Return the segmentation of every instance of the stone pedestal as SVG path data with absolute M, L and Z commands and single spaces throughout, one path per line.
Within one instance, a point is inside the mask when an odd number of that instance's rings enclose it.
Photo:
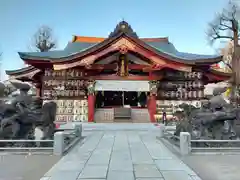
M 181 155 L 188 155 L 191 151 L 191 135 L 187 132 L 181 132 L 180 135 L 180 149 Z
M 59 156 L 63 155 L 64 151 L 64 133 L 62 132 L 56 132 L 54 135 L 54 141 L 53 154 L 56 155 L 61 155 Z
M 159 137 L 162 138 L 164 137 L 165 127 L 165 125 L 164 124 L 160 124 L 159 129 Z

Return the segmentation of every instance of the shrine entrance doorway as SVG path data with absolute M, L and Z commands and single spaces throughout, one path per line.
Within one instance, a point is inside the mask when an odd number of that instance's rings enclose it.
M 147 96 L 147 92 L 149 92 L 149 82 L 147 81 L 126 81 L 118 80 L 120 81 L 114 80 L 97 80 L 95 84 L 96 98 L 96 106 L 97 108 L 108 107 L 143 107 L 143 104 L 146 103 Z
M 96 105 L 95 118 L 98 123 L 100 118 L 104 122 L 108 121 L 113 122 L 120 119 L 126 122 L 131 122 L 132 119 L 136 119 L 138 117 L 137 113 L 141 112 L 146 111 L 146 118 L 149 119 L 149 116 L 147 106 L 147 98 L 149 90 L 149 85 L 148 81 L 125 81 L 119 80 L 121 81 L 107 80 L 100 80 L 95 82 L 96 101 Z
M 143 106 L 139 104 L 142 104 L 147 101 L 146 100 L 147 97 L 145 92 L 127 91 L 98 91 L 96 94 L 96 108 L 113 107 L 134 107 Z M 145 98 L 144 100 L 144 96 L 145 94 Z

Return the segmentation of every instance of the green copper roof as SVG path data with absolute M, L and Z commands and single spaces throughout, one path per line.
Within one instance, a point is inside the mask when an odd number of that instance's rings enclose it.
M 180 52 L 176 49 L 172 43 L 166 42 L 144 42 L 146 43 L 159 51 L 178 58 L 186 60 L 192 60 L 203 59 L 207 59 L 219 57 L 218 55 L 204 55 L 188 53 L 184 52 Z
M 115 28 L 113 32 L 110 33 L 109 37 L 102 42 L 98 43 L 92 43 L 76 42 L 68 43 L 68 44 L 65 49 L 56 51 L 44 52 L 23 52 L 19 53 L 20 57 L 23 59 L 43 59 L 41 60 L 47 59 L 51 61 L 55 59 L 57 60 L 61 59 L 63 60 L 72 56 L 79 53 L 87 53 L 86 49 L 87 51 L 88 47 L 91 52 L 94 48 L 89 48 L 95 46 L 95 50 L 100 47 L 103 47 L 109 43 L 124 35 L 137 41 L 141 44 L 147 48 L 153 48 L 154 52 L 156 49 L 156 53 L 173 57 L 173 59 L 176 59 L 188 61 L 188 59 L 190 64 L 192 60 L 193 61 L 196 60 L 200 60 L 211 59 L 219 57 L 220 56 L 212 55 L 202 55 L 186 53 L 177 51 L 173 45 L 173 44 L 168 42 L 168 41 L 149 42 L 139 39 L 138 35 L 133 30 L 131 26 L 125 21 L 121 21 Z M 99 46 L 96 45 L 99 44 Z
M 20 57 L 23 59 L 31 57 L 42 58 L 55 59 L 67 57 L 74 55 L 95 45 L 97 44 L 95 43 L 75 42 L 71 43 L 67 43 L 69 44 L 63 50 L 59 50 L 46 52 L 19 52 Z M 180 59 L 192 61 L 191 60 L 205 59 L 209 59 L 218 57 L 220 56 L 214 55 L 204 55 L 194 54 L 182 52 L 177 51 L 173 44 L 168 42 L 162 41 L 164 42 L 145 42 L 145 43 L 159 51 L 166 54 Z

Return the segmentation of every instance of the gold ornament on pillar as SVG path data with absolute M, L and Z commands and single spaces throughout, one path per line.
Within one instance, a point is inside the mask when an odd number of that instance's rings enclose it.
M 119 58 L 120 59 L 118 65 L 118 72 L 119 76 L 123 77 L 128 76 L 128 63 L 126 59 L 126 56 L 123 54 L 121 54 Z
M 95 93 L 95 82 L 96 84 L 95 80 L 90 80 L 89 79 L 87 88 L 88 92 L 88 95 L 91 95 Z
M 150 88 L 149 86 L 150 90 L 150 95 L 156 96 L 157 95 L 157 91 L 158 87 L 156 86 L 158 86 L 158 82 L 156 81 L 149 81 Z

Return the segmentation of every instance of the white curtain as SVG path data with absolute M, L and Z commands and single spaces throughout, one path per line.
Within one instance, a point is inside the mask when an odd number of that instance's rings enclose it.
M 97 80 L 95 86 L 95 90 L 98 91 L 137 91 L 137 92 L 141 91 L 148 92 L 150 88 L 149 87 L 149 81 L 131 81 L 113 80 Z

